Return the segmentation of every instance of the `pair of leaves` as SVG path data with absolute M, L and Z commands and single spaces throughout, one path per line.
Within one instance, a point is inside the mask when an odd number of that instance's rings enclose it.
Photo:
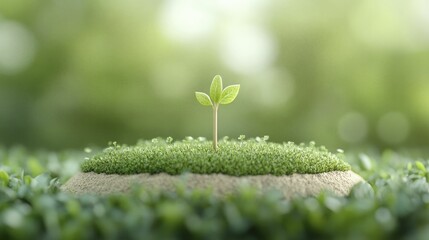
M 210 89 L 210 96 L 204 93 L 200 92 L 196 92 L 196 97 L 199 103 L 205 106 L 214 106 L 220 104 L 229 104 L 233 102 L 239 93 L 240 85 L 233 85 L 229 86 L 224 89 L 223 90 L 223 85 L 221 76 L 217 75 L 216 75 L 213 80 Z

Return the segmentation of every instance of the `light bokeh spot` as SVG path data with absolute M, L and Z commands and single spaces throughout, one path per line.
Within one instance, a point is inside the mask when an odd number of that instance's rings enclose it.
M 210 10 L 209 6 L 205 6 L 202 2 L 199 1 L 183 0 L 177 1 L 167 1 L 160 14 L 160 22 L 162 30 L 169 38 L 185 43 L 194 42 L 198 41 L 207 36 L 212 32 L 214 25 L 214 17 Z
M 9 21 L 0 21 L 0 72 L 7 74 L 14 74 L 19 72 L 25 69 L 33 61 L 35 53 L 36 47 L 35 41 L 32 35 L 25 27 L 18 23 Z
M 274 38 L 270 34 L 270 33 L 263 28 L 255 26 L 234 26 L 227 30 L 224 37 L 221 41 L 220 50 L 220 57 L 225 65 L 232 70 L 239 74 L 248 75 L 256 74 L 264 71 L 270 68 L 276 58 L 277 49 Z

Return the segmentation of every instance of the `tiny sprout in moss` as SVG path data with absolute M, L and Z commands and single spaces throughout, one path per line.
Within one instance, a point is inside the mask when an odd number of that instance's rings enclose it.
M 214 150 L 217 150 L 218 131 L 217 128 L 218 108 L 220 104 L 225 104 L 223 105 L 229 104 L 233 102 L 237 96 L 239 92 L 240 86 L 239 84 L 229 86 L 223 89 L 222 79 L 220 75 L 216 75 L 213 79 L 210 89 L 210 96 L 205 93 L 201 92 L 195 92 L 196 97 L 199 103 L 204 106 L 211 106 L 213 110 L 213 146 Z

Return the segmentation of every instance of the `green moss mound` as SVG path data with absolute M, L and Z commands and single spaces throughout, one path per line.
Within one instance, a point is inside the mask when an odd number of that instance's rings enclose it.
M 313 143 L 297 145 L 291 142 L 281 144 L 269 142 L 264 139 L 259 138 L 241 141 L 225 139 L 219 142 L 219 149 L 215 152 L 212 147 L 212 142 L 201 138 L 197 139 L 189 138 L 182 141 L 172 142 L 171 138 L 166 140 L 158 138 L 151 141 L 140 141 L 134 146 L 122 146 L 115 144 L 107 148 L 101 153 L 82 163 L 81 168 L 83 172 L 90 172 L 110 174 L 131 174 L 148 173 L 152 174 L 163 173 L 176 175 L 186 172 L 202 174 L 223 174 L 235 176 L 256 175 L 289 175 L 295 173 L 303 174 L 308 173 L 312 174 L 333 171 L 346 171 L 351 169 L 350 165 L 342 159 L 342 154 L 332 154 L 324 146 L 318 147 Z

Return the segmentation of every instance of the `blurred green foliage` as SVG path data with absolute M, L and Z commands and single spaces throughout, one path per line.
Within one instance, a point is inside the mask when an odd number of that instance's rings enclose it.
M 58 152 L 29 151 L 24 148 L 15 147 L 10 149 L 0 148 L 0 239 L 187 239 L 362 239 L 426 239 L 429 232 L 429 175 L 427 171 L 429 161 L 419 156 L 428 154 L 423 152 L 403 152 L 385 151 L 380 153 L 369 151 L 365 154 L 361 152 L 345 154 L 347 159 L 352 165 L 352 169 L 367 179 L 368 183 L 357 185 L 348 197 L 338 197 L 328 193 L 322 193 L 314 197 L 285 200 L 276 191 L 261 195 L 251 188 L 243 188 L 237 193 L 223 198 L 213 196 L 207 189 L 191 190 L 178 186 L 177 192 L 158 192 L 136 187 L 130 194 L 124 195 L 97 196 L 93 195 L 73 196 L 60 191 L 59 186 L 78 170 L 79 163 L 69 159 L 82 159 L 100 151 L 85 153 L 72 151 Z M 32 159 L 39 167 L 33 168 L 34 164 L 28 165 L 28 159 Z
M 81 147 L 90 144 L 104 145 L 111 140 L 132 143 L 138 138 L 200 136 L 211 136 L 210 112 L 196 104 L 193 95 L 196 90 L 202 90 L 214 74 L 221 74 L 225 80 L 242 84 L 241 95 L 235 105 L 221 109 L 220 135 L 237 136 L 244 133 L 249 136 L 269 135 L 273 141 L 319 142 L 331 147 L 360 145 L 367 142 L 381 147 L 404 145 L 414 146 L 423 145 L 429 136 L 429 82 L 427 78 L 429 74 L 429 6 L 424 0 L 402 1 L 367 0 L 354 2 L 337 0 L 319 1 L 302 0 L 280 1 L 216 1 L 210 2 L 186 0 L 175 1 L 133 0 L 118 1 L 48 0 L 44 1 L 2 0 L 0 4 L 0 143 L 8 145 L 19 143 L 34 147 Z

